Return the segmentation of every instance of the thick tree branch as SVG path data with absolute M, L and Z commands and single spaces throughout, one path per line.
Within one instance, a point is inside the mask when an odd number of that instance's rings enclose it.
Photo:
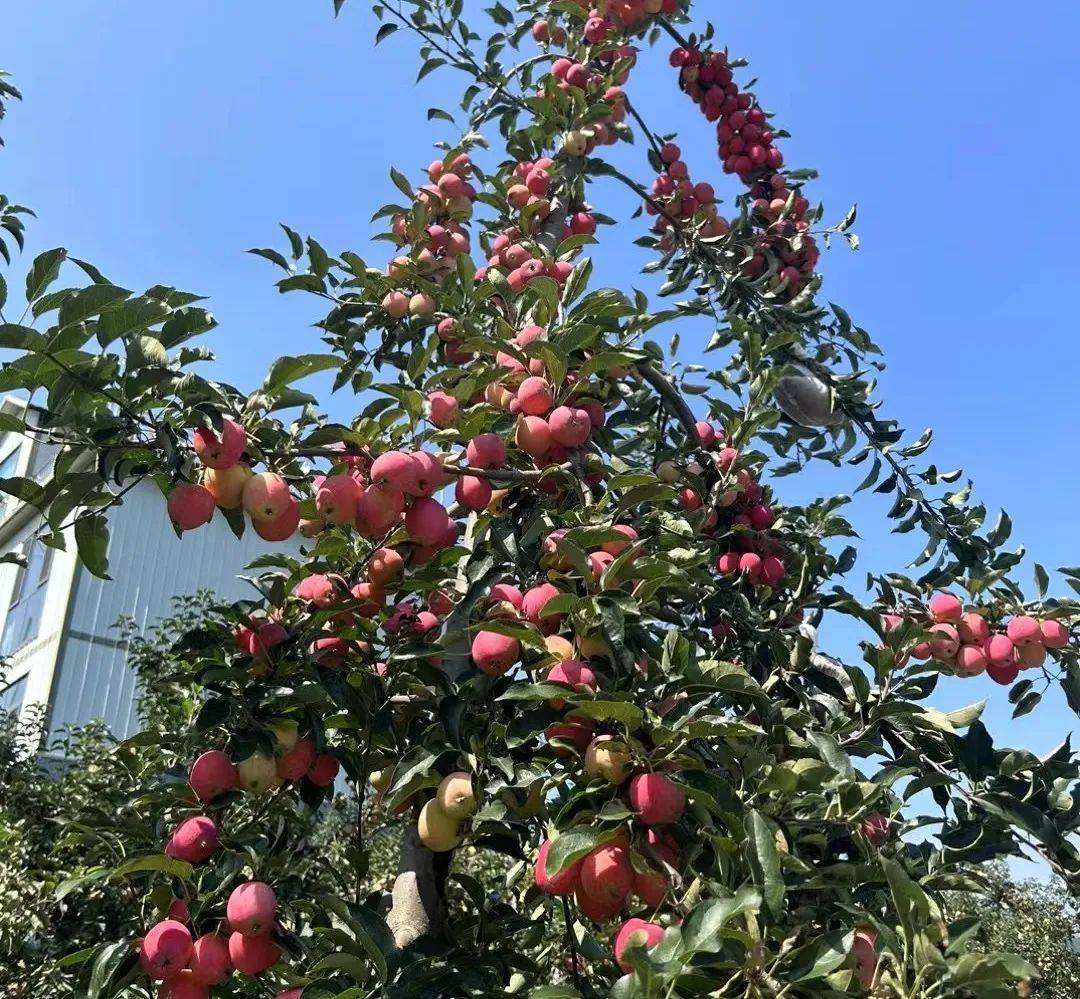
M 400 851 L 398 873 L 392 892 L 392 903 L 387 922 L 397 946 L 404 949 L 425 935 L 440 932 L 443 924 L 444 909 L 445 863 L 440 862 L 440 856 L 427 849 L 421 841 L 415 825 L 410 825 L 404 835 Z

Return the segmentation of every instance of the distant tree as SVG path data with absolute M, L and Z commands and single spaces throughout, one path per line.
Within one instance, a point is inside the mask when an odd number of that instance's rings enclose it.
M 128 663 L 135 671 L 140 725 L 157 733 L 161 743 L 119 742 L 101 722 L 63 730 L 48 740 L 43 707 L 33 707 L 20 719 L 16 712 L 0 711 L 0 998 L 32 999 L 73 994 L 81 965 L 63 959 L 85 948 L 95 948 L 103 938 L 128 935 L 139 930 L 138 899 L 114 874 L 137 866 L 148 853 L 157 856 L 158 836 L 149 816 L 157 794 L 156 777 L 185 746 L 201 704 L 182 674 L 183 659 L 172 650 L 175 642 L 214 611 L 214 597 L 206 591 L 174 599 L 174 612 L 141 634 L 130 619 L 119 623 L 128 644 Z M 342 855 L 349 848 L 356 818 L 346 794 L 319 811 L 294 814 L 287 801 L 278 802 L 292 827 L 307 829 L 308 847 L 293 856 L 296 872 L 315 892 L 340 887 L 330 873 L 345 866 Z M 393 838 L 386 836 L 371 860 L 374 868 L 381 864 L 383 882 L 391 877 L 394 851 Z M 151 903 L 165 913 L 177 898 L 164 883 Z
M 1003 864 L 993 864 L 978 872 L 983 886 L 981 891 L 952 894 L 948 899 L 947 914 L 950 920 L 964 920 L 974 928 L 974 937 L 982 950 L 1015 952 L 1040 970 L 1040 977 L 1030 983 L 1030 997 L 1053 999 L 1080 996 L 1080 913 L 1076 899 L 1059 880 L 1014 879 Z

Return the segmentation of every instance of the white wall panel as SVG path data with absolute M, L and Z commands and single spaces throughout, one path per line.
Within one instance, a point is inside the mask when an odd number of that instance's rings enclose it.
M 66 724 L 83 724 L 95 718 L 103 718 L 120 738 L 132 733 L 134 726 L 134 677 L 126 665 L 124 651 L 115 645 L 119 636 L 114 624 L 124 615 L 132 616 L 143 630 L 171 611 L 171 598 L 205 588 L 228 600 L 257 595 L 253 587 L 237 578 L 251 560 L 269 550 L 297 552 L 298 540 L 271 546 L 249 529 L 238 542 L 219 512 L 209 525 L 176 538 L 167 518 L 163 496 L 151 482 L 129 492 L 122 506 L 110 516 L 109 571 L 113 581 L 98 580 L 80 567 L 77 572 L 65 637 L 54 684 L 50 722 L 54 730 Z

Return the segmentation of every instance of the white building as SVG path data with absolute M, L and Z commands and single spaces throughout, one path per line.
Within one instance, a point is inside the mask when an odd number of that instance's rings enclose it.
M 210 524 L 178 539 L 169 523 L 162 494 L 151 480 L 127 492 L 122 505 L 109 511 L 109 581 L 95 578 L 77 561 L 74 537 L 69 537 L 65 552 L 48 547 L 33 538 L 43 522 L 35 509 L 0 492 L 0 553 L 20 551 L 28 560 L 25 568 L 9 563 L 0 565 L 0 654 L 8 667 L 0 679 L 0 707 L 21 711 L 33 704 L 46 704 L 48 731 L 101 718 L 119 738 L 132 734 L 135 723 L 134 681 L 116 625 L 121 616 L 132 616 L 142 629 L 171 612 L 171 597 L 207 588 L 226 600 L 256 595 L 252 587 L 237 577 L 251 560 L 270 549 L 296 552 L 297 542 L 270 546 L 249 530 L 239 542 L 219 513 Z M 25 476 L 44 483 L 50 475 L 56 448 L 11 433 L 0 436 L 0 477 Z M 9 396 L 0 402 L 0 412 L 24 412 L 24 402 Z

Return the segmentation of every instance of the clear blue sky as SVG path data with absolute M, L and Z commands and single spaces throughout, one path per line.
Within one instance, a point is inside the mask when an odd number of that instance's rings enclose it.
M 887 411 L 917 433 L 927 424 L 938 430 L 932 456 L 942 468 L 964 465 L 988 505 L 1010 510 L 1017 539 L 1049 566 L 1080 563 L 1075 436 L 1080 423 L 1073 253 L 1080 216 L 1068 174 L 1079 147 L 1074 128 L 1080 8 L 1064 0 L 1026 7 L 1001 0 L 875 5 L 849 0 L 775 8 L 699 0 L 698 7 L 716 12 L 721 42 L 751 60 L 759 97 L 794 135 L 784 146 L 788 162 L 821 170 L 811 195 L 825 201 L 831 221 L 859 202 L 860 253 L 837 247 L 823 258 L 827 298 L 842 303 L 882 344 L 891 365 L 881 384 Z M 372 49 L 373 19 L 366 0 L 350 0 L 335 23 L 329 0 L 53 1 L 47 13 L 28 3 L 8 5 L 3 62 L 27 97 L 0 127 L 8 145 L 0 155 L 0 189 L 36 209 L 27 254 L 61 243 L 129 288 L 164 282 L 206 294 L 222 325 L 212 338 L 222 379 L 252 388 L 276 354 L 316 349 L 314 300 L 273 290 L 274 268 L 243 250 L 280 243 L 279 220 L 319 239 L 332 253 L 351 248 L 381 264 L 387 244 L 369 244 L 371 211 L 394 196 L 387 172 L 391 163 L 412 175 L 432 158 L 431 141 L 454 136 L 448 125 L 425 121 L 429 105 L 452 106 L 463 81 L 444 69 L 414 87 L 415 50 L 402 34 Z M 735 193 L 718 169 L 707 123 L 676 89 L 665 46 L 642 59 L 628 89 L 649 120 L 677 132 L 694 176 L 713 181 L 722 197 Z M 1057 696 L 1026 719 L 1009 723 L 1004 691 L 986 680 L 946 683 L 938 698 L 949 707 L 990 696 L 989 722 L 1005 739 L 1043 752 L 1077 725 Z M 913 554 L 914 536 L 891 538 L 884 526 L 885 503 L 873 496 L 854 509 L 865 556 L 848 584 L 858 590 L 864 569 L 900 568 Z M 645 262 L 628 225 L 594 251 L 601 280 L 622 282 Z M 801 478 L 780 480 L 780 497 L 851 491 L 862 473 L 824 467 Z M 618 188 L 597 185 L 592 196 L 599 209 L 626 217 L 632 207 Z M 649 169 L 633 150 L 621 157 L 647 183 Z M 329 405 L 335 416 L 347 415 L 347 398 Z

